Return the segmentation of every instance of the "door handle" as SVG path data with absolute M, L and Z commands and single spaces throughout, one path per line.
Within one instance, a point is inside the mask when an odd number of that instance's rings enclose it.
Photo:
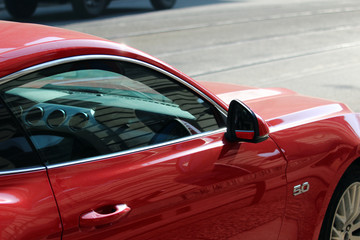
M 111 206 L 107 206 L 93 210 L 87 213 L 82 214 L 80 217 L 79 226 L 82 227 L 93 227 L 97 226 L 106 225 L 117 221 L 123 217 L 125 217 L 130 211 L 132 209 L 125 204 L 117 204 L 119 205 Z

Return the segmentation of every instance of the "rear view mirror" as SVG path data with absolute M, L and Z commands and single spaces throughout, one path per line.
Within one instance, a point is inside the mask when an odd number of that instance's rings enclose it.
M 228 116 L 227 121 L 227 128 L 226 137 L 228 140 L 233 142 L 238 141 L 252 142 L 255 143 L 261 142 L 267 139 L 269 134 L 269 129 L 267 125 L 263 119 L 255 114 L 249 107 L 239 100 L 232 100 L 229 106 Z

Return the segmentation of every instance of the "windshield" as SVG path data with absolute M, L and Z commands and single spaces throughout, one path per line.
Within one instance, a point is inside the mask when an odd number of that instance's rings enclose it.
M 118 96 L 129 97 L 152 100 L 167 103 L 172 103 L 172 101 L 153 89 L 140 82 L 131 79 L 123 75 L 105 70 L 97 69 L 84 69 L 80 70 L 72 71 L 57 74 L 34 81 L 23 85 L 21 88 L 34 89 L 41 89 L 56 90 L 68 93 L 78 92 L 116 95 Z

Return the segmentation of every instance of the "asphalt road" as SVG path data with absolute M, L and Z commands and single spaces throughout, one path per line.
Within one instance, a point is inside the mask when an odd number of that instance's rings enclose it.
M 179 0 L 175 8 L 167 11 L 153 11 L 148 0 L 124 0 L 112 2 L 108 10 L 99 18 L 88 20 L 78 19 L 71 11 L 71 5 L 40 7 L 31 21 L 85 32 L 130 45 L 153 55 L 167 62 L 198 80 L 227 82 L 259 87 L 285 87 L 303 94 L 345 102 L 355 111 L 360 113 L 360 0 L 247 0 Z M 12 20 L 5 11 L 0 9 L 0 19 Z

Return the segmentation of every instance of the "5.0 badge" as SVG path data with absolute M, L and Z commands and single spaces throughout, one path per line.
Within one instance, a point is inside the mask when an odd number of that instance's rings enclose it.
M 294 186 L 293 195 L 296 196 L 306 192 L 309 191 L 310 187 L 310 184 L 307 182 L 305 182 L 305 183 Z

